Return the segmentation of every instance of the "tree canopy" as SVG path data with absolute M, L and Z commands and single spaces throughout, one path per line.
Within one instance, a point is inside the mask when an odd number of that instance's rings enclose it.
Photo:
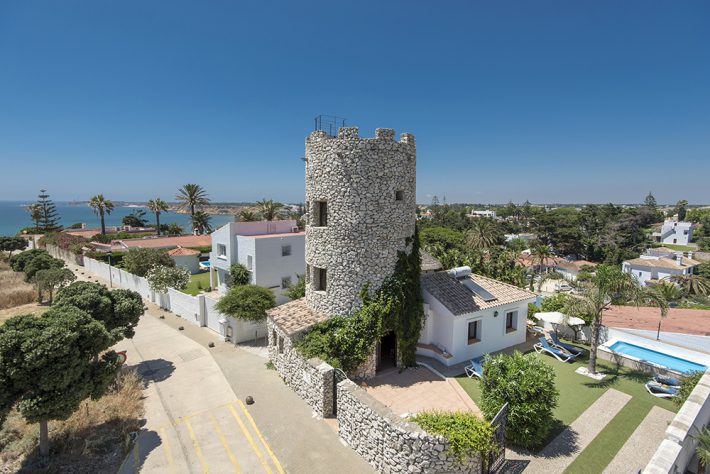
M 249 270 L 243 265 L 239 263 L 235 263 L 230 266 L 229 286 L 240 286 L 249 284 L 251 280 L 251 271 Z
M 0 236 L 0 251 L 4 251 L 9 252 L 10 257 L 12 256 L 12 252 L 18 250 L 24 250 L 29 244 L 28 240 L 21 237 Z
M 138 276 L 145 276 L 149 270 L 156 266 L 175 267 L 175 261 L 168 255 L 166 251 L 162 249 L 144 248 L 136 248 L 130 250 L 123 256 L 122 263 L 123 268 L 128 272 Z
M 182 267 L 176 267 L 156 266 L 148 271 L 145 278 L 148 280 L 151 290 L 159 293 L 163 293 L 167 292 L 168 288 L 172 288 L 176 290 L 181 290 L 185 288 L 190 281 L 190 274 L 188 270 Z
M 98 283 L 78 281 L 58 291 L 54 303 L 54 307 L 61 306 L 74 306 L 88 313 L 92 318 L 103 323 L 110 335 L 113 343 L 117 342 L 125 338 L 133 338 L 140 317 L 144 311 L 143 301 L 139 293 L 130 290 L 120 289 L 110 291 L 104 286 Z
M 243 285 L 233 287 L 219 300 L 216 306 L 217 310 L 227 315 L 240 319 L 252 321 L 263 321 L 266 317 L 266 310 L 273 308 L 276 304 L 275 298 L 272 292 L 265 288 L 254 285 Z
M 67 285 L 76 280 L 76 276 L 69 268 L 51 268 L 40 270 L 35 274 L 33 279 L 38 291 L 38 297 L 40 304 L 42 301 L 42 295 L 45 291 L 49 293 L 49 303 L 52 304 L 54 291 Z

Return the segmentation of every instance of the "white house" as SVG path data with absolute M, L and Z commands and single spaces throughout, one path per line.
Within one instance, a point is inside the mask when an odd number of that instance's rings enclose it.
M 666 220 L 662 226 L 660 232 L 654 232 L 652 235 L 655 241 L 659 243 L 670 244 L 686 245 L 692 242 L 692 234 L 696 224 L 689 222 Z
M 192 274 L 200 273 L 199 260 L 200 252 L 196 250 L 180 247 L 167 251 L 167 254 L 174 260 L 177 267 L 181 267 L 187 269 Z
M 470 215 L 468 216 L 473 218 L 480 217 L 484 217 L 496 219 L 497 217 L 496 211 L 490 210 L 473 210 Z
M 655 283 L 675 275 L 685 275 L 692 274 L 694 267 L 701 263 L 692 259 L 692 252 L 686 258 L 681 251 L 673 253 L 670 249 L 660 248 L 655 249 L 649 249 L 646 253 L 635 259 L 625 261 L 621 264 L 624 272 L 632 274 L 642 286 Z
M 528 303 L 534 302 L 537 296 L 530 291 L 473 273 L 469 267 L 461 267 L 445 272 L 436 272 L 423 275 L 421 279 L 425 308 L 426 318 L 417 349 L 417 353 L 435 358 L 446 366 L 453 365 L 525 342 Z
M 210 265 L 213 270 L 211 274 L 211 286 L 217 288 L 220 293 L 225 292 L 228 288 L 230 266 L 235 263 L 240 263 L 251 271 L 251 283 L 271 289 L 276 296 L 278 305 L 288 300 L 282 293 L 290 284 L 295 284 L 299 275 L 305 274 L 305 233 L 299 231 L 295 220 L 280 220 L 275 221 L 233 222 L 225 225 L 212 233 L 212 251 L 210 255 Z

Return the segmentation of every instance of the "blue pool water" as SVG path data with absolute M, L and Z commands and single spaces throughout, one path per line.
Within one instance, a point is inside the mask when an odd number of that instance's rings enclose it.
M 608 347 L 611 351 L 636 358 L 642 361 L 648 362 L 682 373 L 688 373 L 698 371 L 706 371 L 707 367 L 703 365 L 692 362 L 674 356 L 637 346 L 623 341 L 619 341 Z

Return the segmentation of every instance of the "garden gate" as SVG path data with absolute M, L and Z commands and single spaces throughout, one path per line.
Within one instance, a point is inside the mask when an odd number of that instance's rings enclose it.
M 494 430 L 494 442 L 499 448 L 495 451 L 490 453 L 486 464 L 488 473 L 494 473 L 504 465 L 505 461 L 505 435 L 509 406 L 506 402 L 492 420 L 491 424 Z

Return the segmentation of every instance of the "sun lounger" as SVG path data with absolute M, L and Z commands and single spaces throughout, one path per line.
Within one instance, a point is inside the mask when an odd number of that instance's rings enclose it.
M 676 396 L 680 387 L 673 387 L 675 386 L 664 385 L 654 381 L 650 381 L 644 385 L 646 389 L 651 395 L 656 397 L 663 398 L 671 398 Z
M 470 365 L 465 367 L 465 371 L 466 375 L 470 378 L 474 377 L 482 378 L 483 374 L 483 367 L 482 363 L 484 358 L 477 358 L 470 361 Z
M 567 344 L 559 340 L 559 339 L 556 333 L 552 333 L 550 334 L 552 341 L 552 346 L 559 348 L 567 351 L 578 356 L 584 353 L 584 350 L 573 345 Z
M 681 385 L 681 381 L 673 377 L 668 376 L 659 374 L 654 375 L 654 381 L 660 384 L 669 386 L 678 387 Z
M 565 362 L 571 361 L 575 359 L 577 355 L 570 352 L 553 346 L 549 343 L 545 337 L 540 337 L 539 340 L 540 342 L 534 345 L 534 349 L 539 353 L 545 352 L 550 354 L 560 361 Z

